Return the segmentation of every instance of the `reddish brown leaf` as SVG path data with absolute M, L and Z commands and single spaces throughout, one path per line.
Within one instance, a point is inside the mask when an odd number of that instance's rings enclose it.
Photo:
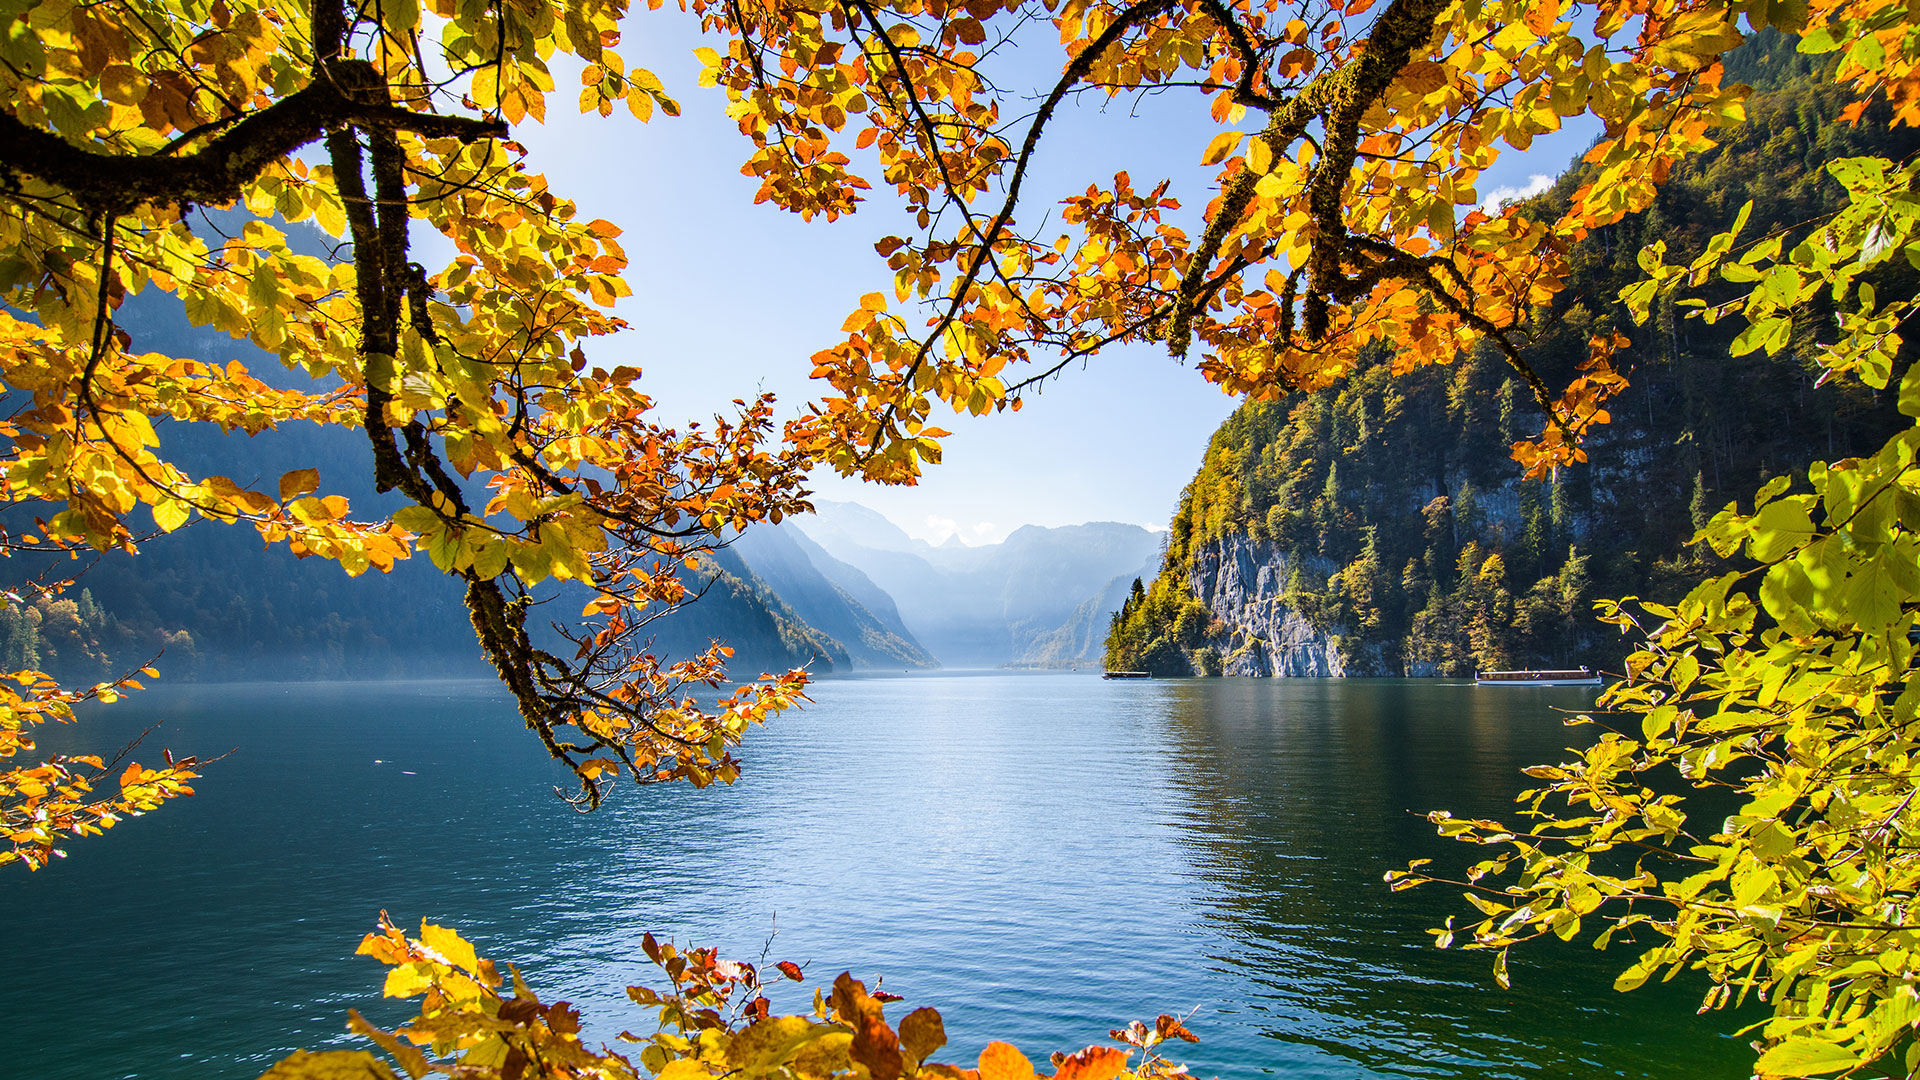
M 844 971 L 835 981 L 831 1003 L 841 1021 L 854 1028 L 854 1036 L 848 1052 L 853 1061 L 866 1067 L 873 1080 L 899 1080 L 905 1071 L 897 1034 L 884 1022 L 881 1003 L 868 995 L 862 983 Z
M 802 970 L 799 966 L 790 961 L 781 961 L 776 964 L 776 968 L 783 975 L 793 981 L 802 981 L 804 977 Z
M 929 1054 L 946 1044 L 947 1038 L 941 1016 L 934 1008 L 923 1007 L 913 1011 L 901 1023 L 899 1033 L 902 1046 L 917 1061 L 924 1061 Z
M 580 1013 L 568 1003 L 561 1000 L 547 1009 L 547 1025 L 554 1031 L 561 1034 L 577 1034 L 580 1030 Z
M 1156 1019 L 1155 1032 L 1160 1039 L 1178 1038 L 1185 1041 L 1198 1043 L 1199 1039 L 1186 1028 L 1179 1019 L 1169 1014 L 1162 1014 Z

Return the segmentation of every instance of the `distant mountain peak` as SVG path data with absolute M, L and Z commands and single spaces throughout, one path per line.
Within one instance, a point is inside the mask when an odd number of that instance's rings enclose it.
M 909 635 L 951 667 L 1022 665 L 1069 666 L 1096 663 L 1107 618 L 1136 576 L 1151 576 L 1159 561 L 1163 534 L 1134 525 L 1110 521 L 1057 527 L 1022 525 L 1000 543 L 969 546 L 957 532 L 936 545 L 911 538 L 874 511 L 856 504 L 820 501 L 821 513 L 795 521 L 800 531 L 836 559 L 856 569 L 891 598 Z
M 838 543 L 885 551 L 911 551 L 929 546 L 924 542 L 916 540 L 882 514 L 859 503 L 816 499 L 814 513 L 796 520 L 804 532 L 830 550 Z

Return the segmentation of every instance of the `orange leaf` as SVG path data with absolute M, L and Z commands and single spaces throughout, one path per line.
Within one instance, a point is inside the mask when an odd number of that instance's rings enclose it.
M 995 1041 L 989 1043 L 981 1053 L 978 1061 L 981 1080 L 1031 1080 L 1036 1074 L 1029 1059 L 1013 1046 L 1004 1042 Z
M 1198 1043 L 1199 1039 L 1186 1028 L 1179 1019 L 1169 1014 L 1162 1014 L 1156 1019 L 1155 1030 L 1160 1039 L 1177 1038 L 1185 1041 Z
M 1128 1052 L 1115 1047 L 1090 1046 L 1072 1056 L 1059 1056 L 1055 1062 L 1057 1069 L 1054 1080 L 1110 1080 L 1124 1071 L 1129 1057 Z
M 319 485 L 319 477 L 316 469 L 308 468 L 288 472 L 282 475 L 279 481 L 279 491 L 280 501 L 284 503 L 316 491 Z
M 1446 70 L 1441 64 L 1431 61 L 1419 61 L 1408 65 L 1400 71 L 1399 81 L 1414 93 L 1424 95 L 1439 89 L 1446 85 Z
M 1540 37 L 1546 37 L 1551 32 L 1560 12 L 1560 0 L 1531 0 L 1522 19 L 1530 30 Z
M 879 1002 L 861 995 L 861 1005 L 856 1016 L 849 1018 L 856 1028 L 848 1053 L 853 1061 L 866 1067 L 873 1080 L 898 1080 L 904 1073 L 904 1062 L 901 1055 L 898 1037 L 883 1019 Z M 840 995 L 837 981 L 836 996 Z
M 1244 133 L 1236 131 L 1227 131 L 1219 134 L 1211 140 L 1203 154 L 1202 165 L 1213 165 L 1225 160 L 1236 150 L 1241 140 L 1245 137 Z

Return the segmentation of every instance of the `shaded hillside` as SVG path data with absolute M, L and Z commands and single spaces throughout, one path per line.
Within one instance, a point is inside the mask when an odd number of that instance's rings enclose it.
M 1519 381 L 1488 349 L 1450 365 L 1394 377 L 1384 351 L 1337 389 L 1244 406 L 1217 431 L 1177 511 L 1162 572 L 1113 619 L 1107 644 L 1108 666 L 1158 671 L 1265 675 L 1468 674 L 1477 668 L 1612 664 L 1623 649 L 1617 634 L 1591 620 L 1595 596 L 1673 596 L 1713 569 L 1688 539 L 1716 508 L 1812 461 L 1870 450 L 1903 425 L 1889 401 L 1848 379 L 1824 383 L 1805 339 L 1776 356 L 1728 357 L 1737 318 L 1711 327 L 1662 307 L 1652 325 L 1633 328 L 1614 296 L 1641 275 L 1634 258 L 1647 243 L 1665 240 L 1671 261 L 1688 258 L 1753 200 L 1749 237 L 1807 222 L 1843 203 L 1844 193 L 1821 167 L 1834 158 L 1865 154 L 1905 157 L 1920 147 L 1914 131 L 1888 132 L 1884 110 L 1870 109 L 1859 126 L 1834 122 L 1847 98 L 1810 74 L 1809 61 L 1764 34 L 1729 65 L 1756 85 L 1745 126 L 1725 134 L 1723 146 L 1677 171 L 1648 213 L 1597 231 L 1572 249 L 1569 287 L 1536 327 L 1527 358 L 1553 384 L 1569 380 L 1593 333 L 1619 328 L 1635 342 L 1623 358 L 1633 387 L 1610 403 L 1612 423 L 1595 430 L 1588 444 L 1593 463 L 1545 482 L 1523 481 L 1506 448 L 1543 425 Z M 1523 212 L 1550 219 L 1564 208 L 1579 179 L 1572 173 Z M 1912 272 L 1903 270 L 1881 288 L 1912 291 Z M 1801 333 L 1818 334 L 1831 313 L 1813 312 Z
M 830 558 L 788 522 L 753 526 L 734 539 L 728 549 L 743 558 L 755 574 L 803 621 L 844 649 L 841 665 L 862 669 L 890 670 L 937 667 L 937 663 L 900 623 L 892 601 L 882 591 L 872 599 L 884 603 L 884 619 L 831 579 L 816 565 L 820 557 Z
M 686 605 L 658 623 L 653 648 L 670 656 L 686 656 L 705 649 L 712 641 L 721 641 L 736 650 L 729 671 L 735 679 L 746 680 L 757 674 L 749 668 L 780 669 L 808 665 L 816 674 L 852 666 L 847 649 L 831 636 L 811 626 L 764 581 L 735 550 L 723 548 L 699 558 L 700 570 L 688 581 L 689 587 L 705 590 L 699 601 Z
M 1135 574 L 1123 574 L 1112 579 L 1104 590 L 1082 602 L 1071 614 L 1065 623 L 1048 631 L 1033 634 L 1013 666 L 1040 668 L 1094 668 L 1101 663 L 1106 633 L 1112 616 L 1120 610 L 1128 596 L 1130 584 L 1137 585 L 1143 576 L 1152 577 L 1153 568 L 1151 564 Z
M 906 628 L 893 598 L 867 575 L 852 565 L 834 557 L 791 522 L 783 522 L 779 528 L 805 553 L 816 569 L 842 591 L 872 614 L 886 630 L 912 643 L 915 648 L 925 651 Z M 927 653 L 929 660 L 937 666 L 939 660 Z

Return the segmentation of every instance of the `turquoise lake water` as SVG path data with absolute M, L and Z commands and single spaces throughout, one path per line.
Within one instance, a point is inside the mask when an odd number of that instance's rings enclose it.
M 1203 680 L 1106 682 L 1085 674 L 961 674 L 820 680 L 814 705 L 753 735 L 742 780 L 729 789 L 624 789 L 599 812 L 578 816 L 552 793 L 564 781 L 491 683 L 449 682 L 158 687 L 96 714 L 75 733 L 95 749 L 158 722 L 143 754 L 236 752 L 207 770 L 198 795 L 70 848 L 71 857 L 36 875 L 0 870 L 7 977 L 0 981 L 0 1075 L 50 1080 L 250 1078 L 295 1047 L 347 1046 L 345 1010 L 396 1021 L 402 1010 L 377 996 L 384 969 L 352 951 L 383 908 L 412 930 L 423 918 L 460 928 L 487 957 L 518 963 L 544 998 L 574 1001 L 599 1040 L 646 1022 L 622 988 L 657 974 L 639 953 L 642 933 L 717 946 L 738 959 L 789 959 L 807 965 L 808 982 L 783 999 L 792 1008 L 843 969 L 867 980 L 942 1011 L 952 1042 L 941 1059 L 967 1062 L 989 1038 L 1012 1040 L 1033 1058 L 1090 1044 L 1124 1021 L 1185 1012 L 1202 1043 L 1181 1049 L 1200 1077 L 1744 1077 L 1752 1057 L 1727 1014 L 1693 1015 L 1704 986 L 1681 981 L 1621 996 L 1610 983 L 1632 954 L 1557 943 L 1515 952 L 1512 992 L 1494 986 L 1487 955 L 1431 949 L 1425 930 L 1467 906 L 1441 887 L 1389 894 L 1380 875 L 1421 856 L 1464 867 L 1475 850 L 1438 839 L 1417 811 L 1505 814 L 1525 764 L 1563 760 L 1576 738 L 1552 710 L 1590 704 L 1591 689 L 1486 688 L 1422 681 Z

